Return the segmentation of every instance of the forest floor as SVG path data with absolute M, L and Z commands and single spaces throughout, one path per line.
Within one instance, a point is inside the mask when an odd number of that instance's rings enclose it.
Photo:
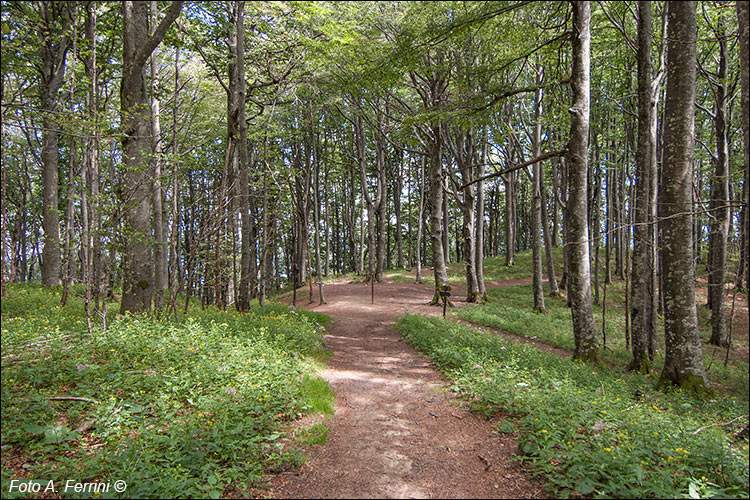
M 545 496 L 542 483 L 532 478 L 513 458 L 518 446 L 516 437 L 496 431 L 492 423 L 462 408 L 447 387 L 447 383 L 430 360 L 401 339 L 392 326 L 403 313 L 440 315 L 442 308 L 427 305 L 433 294 L 433 285 L 406 283 L 380 283 L 375 285 L 375 303 L 371 304 L 371 290 L 369 284 L 338 282 L 325 285 L 326 305 L 318 305 L 317 289 L 314 304 L 308 304 L 309 297 L 298 298 L 298 304 L 330 316 L 332 320 L 327 326 L 327 348 L 333 351 L 323 375 L 336 394 L 335 417 L 327 422 L 330 428 L 327 444 L 308 449 L 308 462 L 299 469 L 277 475 L 265 495 L 278 498 L 535 498 Z M 453 297 L 458 308 L 466 304 L 461 291 L 454 288 Z

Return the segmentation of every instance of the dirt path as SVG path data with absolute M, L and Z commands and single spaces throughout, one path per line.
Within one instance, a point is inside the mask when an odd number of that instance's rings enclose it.
M 406 283 L 376 284 L 376 303 L 371 305 L 369 285 L 338 283 L 326 286 L 327 305 L 308 307 L 329 315 L 333 320 L 327 327 L 327 346 L 333 354 L 323 375 L 336 393 L 335 417 L 327 423 L 331 427 L 326 445 L 309 449 L 307 465 L 274 478 L 267 496 L 281 498 L 530 498 L 544 496 L 541 483 L 532 480 L 511 458 L 517 447 L 516 439 L 494 431 L 491 424 L 458 407 L 446 387 L 447 383 L 426 357 L 401 340 L 391 325 L 404 313 L 440 314 L 439 308 L 425 305 L 433 295 L 431 286 Z M 298 303 L 307 306 L 308 298 L 304 297 Z M 460 289 L 453 296 L 461 297 Z

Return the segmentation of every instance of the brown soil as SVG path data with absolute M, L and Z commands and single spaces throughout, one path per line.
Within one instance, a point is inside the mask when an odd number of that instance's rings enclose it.
M 540 482 L 533 479 L 512 458 L 518 446 L 515 438 L 496 431 L 491 424 L 461 408 L 447 388 L 448 383 L 435 368 L 429 359 L 401 340 L 392 325 L 405 312 L 437 315 L 443 309 L 426 305 L 433 295 L 432 286 L 407 283 L 382 283 L 375 286 L 375 304 L 371 304 L 370 285 L 336 283 L 325 286 L 326 305 L 313 305 L 307 306 L 307 296 L 297 303 L 331 316 L 332 321 L 327 327 L 327 347 L 334 352 L 323 375 L 336 393 L 335 416 L 327 422 L 330 428 L 326 445 L 309 448 L 307 463 L 297 470 L 278 475 L 272 481 L 267 496 L 283 498 L 537 498 L 545 496 Z M 462 291 L 454 289 L 453 296 L 458 307 L 465 303 Z

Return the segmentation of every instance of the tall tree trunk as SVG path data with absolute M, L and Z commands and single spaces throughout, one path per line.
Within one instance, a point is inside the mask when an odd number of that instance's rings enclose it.
M 66 54 L 72 43 L 69 33 L 72 21 L 68 3 L 44 1 L 39 3 L 39 16 L 42 29 L 40 89 L 42 117 L 42 187 L 44 243 L 42 251 L 42 284 L 47 285 L 57 285 L 61 283 L 60 227 L 58 211 L 58 164 L 59 154 L 58 147 L 59 127 L 56 115 L 58 104 L 58 93 L 64 79 Z
M 415 283 L 422 283 L 422 247 L 424 212 L 425 190 L 426 186 L 425 181 L 425 156 L 423 155 L 420 161 L 419 200 L 419 210 L 417 222 L 417 235 L 415 244 L 416 260 L 415 258 L 416 274 Z
M 481 298 L 477 281 L 475 257 L 476 259 L 475 211 L 476 199 L 473 184 L 469 185 L 473 180 L 475 158 L 475 144 L 472 132 L 458 132 L 455 138 L 454 153 L 461 175 L 461 181 L 464 186 L 462 195 L 462 199 L 459 203 L 462 213 L 463 258 L 465 262 L 465 271 L 467 287 L 467 302 L 471 303 L 478 302 Z
M 357 148 L 360 171 L 360 183 L 361 183 L 363 207 L 366 207 L 367 215 L 367 230 L 368 266 L 366 280 L 370 280 L 375 272 L 376 262 L 376 247 L 375 216 L 377 201 L 377 197 L 375 200 L 371 197 L 367 183 L 366 162 L 366 140 L 361 118 L 357 117 L 355 125 L 355 133 Z M 377 148 L 378 154 L 379 155 L 381 149 Z M 378 156 L 377 162 L 380 163 L 380 157 Z
M 179 15 L 183 3 L 178 1 L 171 4 L 164 18 L 152 34 L 148 36 L 148 5 L 142 2 L 124 1 L 123 6 L 123 69 L 121 87 L 121 121 L 123 129 L 123 160 L 125 172 L 120 197 L 124 207 L 126 228 L 125 255 L 125 264 L 123 276 L 123 294 L 120 312 L 149 312 L 153 290 L 153 262 L 149 242 L 152 193 L 147 159 L 150 152 L 150 131 L 149 100 L 145 80 L 145 64 L 155 47 L 160 43 L 169 27 Z
M 505 265 L 511 268 L 514 264 L 515 251 L 516 231 L 515 203 L 517 180 L 517 172 L 509 172 L 503 179 L 505 183 Z
M 404 262 L 403 242 L 401 224 L 401 192 L 403 188 L 403 151 L 399 150 L 397 156 L 397 172 L 394 181 L 393 206 L 396 223 L 395 232 L 395 239 L 397 251 L 396 262 L 395 267 L 401 269 L 405 267 Z
M 750 29 L 749 25 L 750 11 L 750 5 L 746 2 L 736 2 L 736 7 L 739 29 L 741 72 L 741 105 L 744 159 L 744 169 L 745 173 L 743 193 L 744 206 L 742 212 L 742 223 L 744 228 L 741 232 L 744 250 L 745 290 L 750 289 L 750 271 L 748 267 L 750 260 L 750 245 L 747 240 L 750 236 L 750 104 Z M 746 293 L 749 307 L 750 305 L 750 293 Z M 741 286 L 741 280 L 735 284 Z
M 544 295 L 542 281 L 542 207 L 542 201 L 541 192 L 543 188 L 542 169 L 542 161 L 533 164 L 532 230 L 533 289 L 534 303 L 533 307 L 535 311 L 541 313 L 545 313 Z M 541 126 L 542 92 L 540 87 L 535 92 L 534 125 L 532 137 L 533 157 L 541 156 Z M 536 81 L 537 85 L 541 84 L 542 78 L 542 67 L 536 66 Z
M 378 188 L 377 197 L 375 200 L 375 207 L 378 215 L 376 219 L 378 223 L 377 240 L 377 248 L 376 279 L 380 283 L 383 278 L 384 263 L 386 255 L 386 249 L 391 247 L 387 243 L 386 225 L 387 221 L 387 213 L 388 187 L 386 175 L 387 169 L 387 154 L 385 141 L 379 129 L 376 134 L 376 161 L 378 181 Z
M 0 297 L 4 300 L 7 296 L 6 271 L 6 227 L 7 213 L 6 188 L 7 184 L 6 171 L 6 160 L 0 163 L 0 184 L 1 188 L 0 195 L 0 265 Z M 5 108 L 0 106 L 0 157 L 5 158 L 6 149 L 5 146 Z M 0 78 L 0 103 L 4 103 L 5 83 L 5 78 Z M 11 263 L 11 269 L 13 269 L 13 257 L 12 253 L 14 240 L 11 235 L 11 251 L 9 252 Z
M 324 296 L 324 288 L 321 271 L 322 267 L 321 262 L 320 231 L 320 184 L 319 180 L 320 162 L 316 145 L 317 143 L 314 136 L 312 142 L 313 148 L 314 176 L 313 199 L 314 209 L 314 238 L 316 262 L 316 270 L 319 292 L 319 304 L 322 305 L 327 303 Z
M 638 72 L 638 148 L 636 154 L 636 194 L 634 214 L 635 218 L 633 260 L 632 266 L 631 313 L 631 344 L 633 357 L 628 367 L 632 372 L 647 373 L 651 371 L 648 353 L 648 334 L 650 301 L 649 284 L 651 273 L 650 265 L 651 245 L 649 218 L 652 148 L 656 147 L 651 140 L 651 114 L 656 111 L 652 108 L 651 89 L 651 61 L 650 57 L 651 35 L 651 1 L 638 1 L 638 52 L 637 56 Z
M 668 37 L 667 88 L 665 110 L 664 162 L 660 190 L 660 239 L 662 248 L 665 307 L 664 315 L 666 352 L 664 367 L 657 386 L 675 384 L 695 392 L 703 392 L 707 386 L 698 331 L 694 289 L 695 273 L 691 241 L 692 218 L 691 213 L 692 168 L 694 137 L 694 112 L 696 85 L 696 3 L 691 1 L 670 3 Z
M 66 221 L 64 246 L 63 253 L 64 257 L 63 264 L 63 287 L 61 299 L 61 307 L 66 304 L 68 296 L 68 288 L 73 283 L 75 276 L 75 265 L 73 257 L 72 242 L 74 230 L 74 207 L 75 189 L 74 191 L 76 169 L 75 165 L 77 160 L 77 141 L 75 136 L 71 135 L 70 140 L 70 151 L 69 160 L 67 193 L 65 217 Z M 72 28 L 73 32 L 72 41 L 72 60 L 75 61 L 77 56 L 77 18 L 78 6 L 74 3 L 73 10 L 73 19 Z M 69 100 L 72 107 L 76 86 L 75 75 L 75 71 L 71 71 Z M 83 240 L 84 236 L 81 233 L 79 240 Z M 85 185 L 85 181 L 82 177 L 82 184 Z M 85 213 L 85 208 L 82 203 L 82 209 Z M 83 251 L 83 245 L 81 247 Z
M 711 263 L 708 279 L 708 293 L 710 298 L 712 331 L 709 343 L 725 347 L 728 343 L 724 300 L 727 251 L 727 241 L 730 217 L 729 176 L 729 142 L 727 122 L 727 105 L 728 97 L 727 86 L 728 42 L 720 24 L 717 36 L 719 47 L 719 59 L 718 80 L 716 86 L 716 109 L 714 122 L 717 148 L 716 167 L 711 187 L 710 211 L 713 217 L 710 226 L 711 235 L 709 257 Z
M 430 304 L 435 305 L 439 303 L 440 299 L 439 291 L 448 282 L 446 261 L 444 254 L 443 235 L 441 228 L 441 221 L 443 213 L 443 175 L 442 160 L 441 127 L 440 123 L 434 123 L 431 127 L 431 134 L 429 145 L 430 168 L 429 172 L 431 213 L 430 214 L 430 231 L 432 247 L 435 284 L 435 292 Z
M 476 235 L 475 240 L 475 257 L 474 262 L 476 270 L 476 279 L 480 296 L 483 301 L 487 300 L 487 294 L 483 271 L 484 247 L 484 185 L 482 180 L 477 183 L 476 217 L 475 230 Z M 485 126 L 483 140 L 481 157 L 477 163 L 477 178 L 481 179 L 484 175 L 484 166 L 488 159 L 488 144 L 487 129 Z
M 590 2 L 586 1 L 573 2 L 573 66 L 571 80 L 573 100 L 570 110 L 571 116 L 571 126 L 568 153 L 569 196 L 567 203 L 568 216 L 566 221 L 569 226 L 567 243 L 569 247 L 569 292 L 575 343 L 575 359 L 597 360 L 599 356 L 599 347 L 593 317 L 590 282 L 590 271 L 588 242 L 589 238 L 587 220 L 587 187 L 590 78 Z
M 171 219 L 172 223 L 170 239 L 168 266 L 169 270 L 169 294 L 167 312 L 173 311 L 176 321 L 177 317 L 176 299 L 182 284 L 183 275 L 181 271 L 179 251 L 180 227 L 180 213 L 178 209 L 179 193 L 178 175 L 179 166 L 177 161 L 173 161 L 171 177 L 172 198 L 171 203 Z M 179 43 L 175 49 L 174 64 L 174 100 L 172 114 L 172 154 L 175 158 L 179 157 L 178 119 L 180 84 L 180 48 Z M 180 32 L 182 36 L 182 20 L 178 25 Z
M 159 57 L 158 46 L 151 53 L 151 116 L 153 179 L 153 213 L 152 220 L 154 235 L 154 245 L 153 249 L 154 261 L 154 309 L 158 312 L 163 308 L 164 293 L 167 288 L 166 246 L 164 227 L 162 176 L 161 141 L 160 112 L 160 103 L 157 93 L 159 82 Z M 150 32 L 152 36 L 157 27 L 158 9 L 156 0 L 150 0 Z
M 255 230 L 251 205 L 250 180 L 249 171 L 251 164 L 248 152 L 247 135 L 247 125 L 245 107 L 246 92 L 245 75 L 244 22 L 245 1 L 240 1 L 235 4 L 234 46 L 230 46 L 230 50 L 234 49 L 233 62 L 230 66 L 230 90 L 233 94 L 234 101 L 229 119 L 235 121 L 232 130 L 236 135 L 239 175 L 239 203 L 241 227 L 241 253 L 238 310 L 245 311 L 249 309 L 254 279 L 255 247 L 254 234 Z

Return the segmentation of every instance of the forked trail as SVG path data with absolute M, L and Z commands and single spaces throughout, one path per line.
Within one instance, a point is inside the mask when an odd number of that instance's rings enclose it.
M 433 293 L 432 286 L 407 283 L 377 283 L 375 305 L 371 304 L 369 285 L 339 283 L 325 286 L 327 305 L 312 305 L 308 308 L 330 315 L 332 322 L 327 325 L 326 346 L 334 352 L 323 375 L 336 394 L 335 416 L 329 423 L 328 443 L 310 450 L 307 462 L 300 469 L 274 477 L 268 496 L 283 498 L 532 498 L 544 496 L 541 484 L 532 480 L 511 458 L 517 447 L 516 439 L 495 431 L 492 425 L 456 405 L 444 379 L 429 359 L 401 340 L 393 327 L 395 320 L 406 312 L 438 315 L 442 310 L 426 305 Z M 308 307 L 306 297 L 298 302 Z

